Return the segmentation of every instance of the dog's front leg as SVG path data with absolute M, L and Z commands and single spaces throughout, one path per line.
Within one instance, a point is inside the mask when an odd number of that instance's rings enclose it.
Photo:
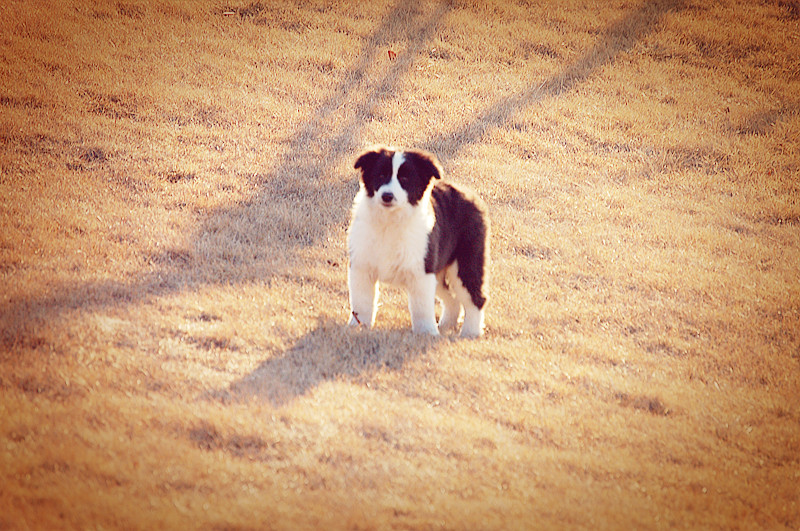
M 377 277 L 370 269 L 354 267 L 351 265 L 348 275 L 351 315 L 350 313 L 349 325 L 365 325 L 371 328 L 374 323 L 379 290 L 377 284 Z
M 439 333 L 435 318 L 435 297 L 437 281 L 435 274 L 427 274 L 412 282 L 408 289 L 409 307 L 412 323 L 412 329 L 414 333 L 427 334 L 438 336 Z

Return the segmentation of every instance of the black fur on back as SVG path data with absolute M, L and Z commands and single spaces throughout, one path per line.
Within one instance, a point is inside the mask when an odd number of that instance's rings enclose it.
M 475 194 L 447 183 L 437 182 L 432 191 L 431 195 L 436 221 L 429 236 L 425 267 L 426 273 L 437 273 L 458 260 L 458 277 L 470 294 L 473 302 L 478 308 L 482 308 L 486 302 L 485 287 L 486 280 L 485 275 L 488 259 L 489 226 L 484 203 Z

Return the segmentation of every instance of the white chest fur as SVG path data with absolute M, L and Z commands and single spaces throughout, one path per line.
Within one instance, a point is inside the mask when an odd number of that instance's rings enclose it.
M 406 205 L 400 208 L 388 209 L 370 202 L 363 188 L 356 197 L 353 210 L 353 219 L 348 236 L 348 245 L 351 263 L 365 269 L 380 282 L 408 286 L 414 279 L 424 275 L 424 265 L 428 244 L 428 236 L 435 221 L 433 210 L 427 197 L 416 206 Z

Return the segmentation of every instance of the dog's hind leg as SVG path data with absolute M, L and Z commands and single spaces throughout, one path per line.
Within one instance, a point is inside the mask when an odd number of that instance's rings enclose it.
M 456 261 L 455 267 L 448 268 L 448 273 L 447 278 L 458 302 L 464 307 L 464 318 L 460 335 L 466 338 L 477 338 L 482 334 L 484 326 L 484 308 L 476 306 L 473 296 L 465 286 L 458 274 L 458 266 Z
M 442 302 L 443 307 L 442 314 L 439 321 L 439 331 L 444 332 L 454 328 L 457 326 L 461 310 L 461 305 L 449 288 L 448 279 L 448 268 L 437 274 L 437 281 L 436 294 Z
M 461 337 L 470 338 L 477 338 L 482 334 L 484 326 L 484 309 L 476 307 L 471 301 L 465 303 L 465 313 L 461 331 Z

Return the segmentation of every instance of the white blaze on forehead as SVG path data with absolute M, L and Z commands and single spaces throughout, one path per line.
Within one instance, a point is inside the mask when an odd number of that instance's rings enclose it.
M 392 174 L 389 181 L 381 186 L 376 192 L 375 196 L 382 199 L 384 193 L 391 193 L 393 197 L 391 204 L 397 205 L 398 204 L 403 205 L 407 204 L 408 200 L 407 191 L 403 188 L 398 179 L 398 172 L 400 167 L 406 160 L 405 154 L 401 151 L 395 151 L 392 157 Z
M 396 178 L 398 173 L 399 168 L 405 161 L 405 154 L 401 151 L 397 151 L 393 154 L 392 161 L 392 178 Z

